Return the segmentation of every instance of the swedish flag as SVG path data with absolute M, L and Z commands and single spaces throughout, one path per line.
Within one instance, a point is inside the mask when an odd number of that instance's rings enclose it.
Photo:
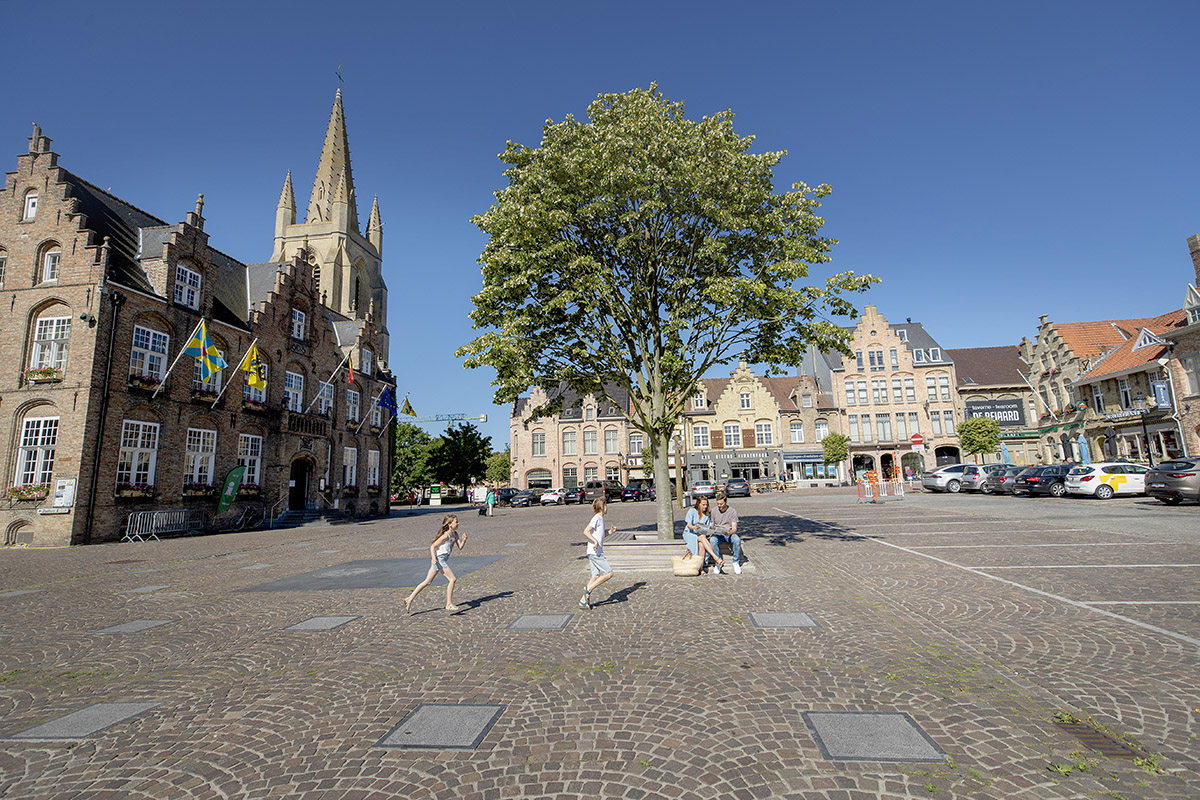
M 201 381 L 206 382 L 217 372 L 228 366 L 221 353 L 213 344 L 208 334 L 205 323 L 202 319 L 200 324 L 191 339 L 187 344 L 183 352 L 199 360 L 201 373 Z

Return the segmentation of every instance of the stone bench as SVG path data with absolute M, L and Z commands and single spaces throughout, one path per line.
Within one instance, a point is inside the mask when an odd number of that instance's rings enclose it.
M 635 534 L 632 541 L 606 541 L 604 547 L 605 556 L 615 572 L 658 572 L 673 573 L 671 557 L 681 555 L 686 547 L 681 536 L 672 541 L 662 541 L 653 533 Z M 743 539 L 742 558 L 743 573 L 751 573 L 756 570 L 748 557 L 745 539 Z M 731 555 L 731 545 L 722 541 L 719 551 L 723 557 Z M 726 563 L 731 570 L 731 561 L 726 558 Z

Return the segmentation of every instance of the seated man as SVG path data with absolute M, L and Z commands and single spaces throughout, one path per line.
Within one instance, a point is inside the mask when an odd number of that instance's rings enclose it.
M 716 509 L 711 512 L 711 521 L 712 527 L 715 532 L 709 535 L 709 539 L 714 549 L 719 553 L 721 541 L 729 542 L 732 550 L 733 570 L 735 574 L 741 574 L 741 538 L 738 534 L 738 513 L 728 505 L 728 499 L 722 491 L 716 495 Z

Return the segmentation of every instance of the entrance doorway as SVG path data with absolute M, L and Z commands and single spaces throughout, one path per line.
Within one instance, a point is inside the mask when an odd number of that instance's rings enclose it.
M 951 446 L 944 446 L 935 448 L 935 458 L 937 466 L 941 466 L 960 463 L 961 459 L 959 448 Z
M 853 456 L 853 462 L 852 462 L 855 479 L 859 481 L 863 480 L 867 472 L 875 469 L 875 458 L 870 455 L 858 454 Z
M 289 487 L 288 506 L 289 510 L 306 510 L 307 502 L 313 469 L 312 462 L 305 458 L 300 458 L 292 463 L 289 478 Z
M 907 480 L 920 480 L 924 474 L 924 459 L 922 454 L 914 452 L 903 454 L 901 461 L 903 466 L 904 478 Z
M 887 481 L 893 481 L 898 479 L 896 474 L 895 465 L 895 459 L 893 455 L 889 453 L 885 453 L 880 456 L 881 479 Z

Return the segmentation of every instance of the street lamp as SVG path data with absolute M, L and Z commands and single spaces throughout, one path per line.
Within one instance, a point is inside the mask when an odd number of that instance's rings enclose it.
M 1151 443 L 1149 437 L 1145 418 L 1147 410 L 1146 397 L 1140 393 L 1133 398 L 1134 407 L 1138 412 L 1140 416 L 1144 439 L 1146 447 L 1149 465 L 1152 469 L 1154 465 Z

